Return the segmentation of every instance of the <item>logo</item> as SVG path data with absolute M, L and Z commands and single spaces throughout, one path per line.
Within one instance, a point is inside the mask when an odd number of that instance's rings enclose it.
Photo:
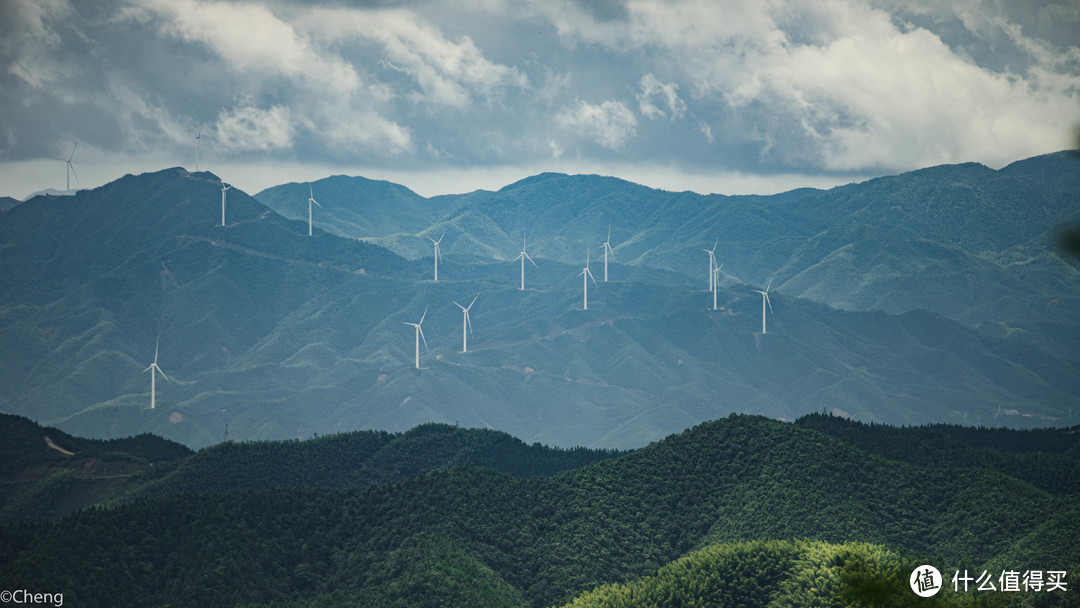
M 912 573 L 909 579 L 909 583 L 911 588 L 914 593 L 921 597 L 930 597 L 936 595 L 942 587 L 943 579 L 941 574 L 935 567 L 928 565 L 923 565 L 916 568 Z

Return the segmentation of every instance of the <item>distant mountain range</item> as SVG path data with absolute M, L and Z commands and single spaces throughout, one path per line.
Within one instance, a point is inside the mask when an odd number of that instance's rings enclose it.
M 535 443 L 633 448 L 729 412 L 752 412 L 789 420 L 816 410 L 895 424 L 938 422 L 1025 426 L 1064 425 L 1080 421 L 1080 271 L 1053 253 L 1054 230 L 1080 210 L 1080 163 L 1072 152 L 1036 157 L 996 171 L 975 164 L 938 167 L 826 191 L 800 190 L 768 197 L 726 197 L 656 191 L 613 178 L 542 174 L 494 191 L 425 198 L 395 184 L 338 176 L 313 182 L 315 237 L 307 237 L 308 184 L 286 184 L 251 197 L 236 189 L 227 191 L 227 226 L 220 227 L 221 188 L 217 175 L 173 169 L 130 177 L 69 197 L 37 197 L 4 212 L 0 222 L 0 374 L 0 409 L 86 436 L 104 438 L 152 432 L 195 448 L 223 441 L 226 423 L 234 439 L 292 438 L 360 429 L 403 431 L 428 421 L 494 428 Z M 589 311 L 582 311 L 581 270 L 589 247 L 594 275 L 602 279 L 602 250 L 609 223 L 616 260 L 609 263 L 610 282 L 589 286 Z M 716 312 L 706 285 L 707 253 L 718 238 L 717 261 L 724 263 Z M 157 380 L 157 409 L 148 411 L 150 383 L 145 373 L 160 337 L 160 366 L 170 381 Z M 468 353 L 461 353 L 461 311 L 453 304 L 477 297 Z M 759 290 L 772 278 L 774 313 L 763 336 Z M 426 309 L 420 371 L 413 369 L 413 328 Z M 526 291 L 519 291 L 521 237 L 537 265 L 526 265 Z M 432 281 L 432 241 L 443 234 L 439 282 Z

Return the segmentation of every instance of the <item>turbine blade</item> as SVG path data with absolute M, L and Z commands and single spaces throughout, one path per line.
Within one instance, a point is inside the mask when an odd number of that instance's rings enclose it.
M 479 295 L 479 292 L 474 298 L 472 302 L 471 302 L 469 306 L 466 310 L 472 309 L 471 308 L 473 304 L 474 304 L 477 299 Z
M 464 311 L 467 310 L 466 307 L 462 306 L 462 305 L 455 301 L 452 302 Z
M 769 297 L 767 291 L 764 295 L 766 303 L 767 303 L 771 314 L 775 315 L 773 308 L 771 305 L 771 300 Z
M 146 373 L 146 372 L 151 370 L 153 369 L 153 365 L 149 366 L 147 367 L 149 368 L 143 369 L 145 370 L 141 373 Z
M 311 183 L 309 181 L 309 198 L 313 198 L 313 192 Z
M 77 146 L 78 142 L 76 141 L 73 146 L 73 149 L 67 160 L 70 164 L 71 159 L 72 159 L 77 148 Z
M 473 335 L 473 331 L 471 323 L 471 319 L 467 309 L 466 308 L 465 318 L 468 328 L 470 335 Z
M 590 270 L 589 272 L 588 268 L 587 268 L 583 271 L 587 273 L 589 278 L 593 280 L 594 284 L 598 286 L 598 285 Z
M 164 373 L 159 367 L 155 367 L 157 371 L 167 382 L 171 383 L 171 381 Z
M 524 252 L 522 252 L 525 256 L 534 266 L 538 267 L 537 265 L 529 255 Z
M 710 252 L 710 253 L 714 253 L 718 245 L 719 238 L 718 236 L 715 242 L 714 241 L 714 246 Z
M 156 364 L 158 359 L 159 348 L 160 340 L 158 339 L 155 346 L 155 351 L 154 364 Z
M 438 241 L 440 244 L 441 242 L 445 236 L 445 232 L 440 236 L 440 239 Z
M 768 284 L 765 290 L 767 292 L 770 290 L 773 279 L 771 276 Z
M 79 181 L 78 177 L 73 165 L 69 159 L 68 163 L 68 167 L 69 167 L 77 182 Z
M 315 204 L 315 205 L 320 207 L 321 209 L 321 204 L 319 204 L 316 200 L 312 199 L 311 198 L 311 202 Z
M 424 344 L 425 348 L 425 350 L 428 350 L 428 346 L 426 343 L 426 339 L 424 336 L 422 329 L 419 324 L 416 327 L 416 328 Z
M 417 326 L 422 325 L 423 321 L 426 316 L 426 313 L 428 309 L 427 305 L 425 308 L 424 314 L 423 312 L 422 317 Z

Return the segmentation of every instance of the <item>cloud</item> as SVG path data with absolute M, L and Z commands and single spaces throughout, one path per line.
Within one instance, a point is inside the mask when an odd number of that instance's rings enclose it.
M 632 111 L 620 101 L 604 101 L 598 106 L 579 100 L 574 107 L 565 109 L 556 116 L 556 120 L 565 130 L 576 133 L 606 148 L 614 150 L 622 148 L 628 140 L 636 135 L 637 122 Z
M 639 105 L 639 109 L 644 116 L 651 119 L 659 119 L 668 118 L 672 121 L 683 118 L 686 110 L 686 103 L 677 95 L 678 85 L 674 83 L 661 83 L 653 74 L 646 74 L 640 80 L 640 92 L 636 95 Z
M 294 131 L 291 122 L 289 108 L 278 106 L 262 109 L 247 105 L 240 105 L 227 111 L 223 110 L 219 115 L 216 125 L 217 142 L 230 152 L 263 151 L 286 149 L 292 146 Z
M 160 26 L 163 33 L 191 42 L 199 42 L 215 52 L 235 75 L 278 75 L 302 82 L 312 87 L 342 93 L 354 92 L 360 85 L 360 79 L 351 65 L 331 53 L 320 51 L 309 37 L 262 5 L 246 3 L 208 2 L 196 0 L 140 0 L 142 6 L 155 12 L 164 19 Z
M 414 13 L 404 10 L 363 11 L 342 9 L 331 9 L 311 14 L 312 25 L 335 42 L 346 43 L 358 37 L 377 43 L 383 50 L 382 64 L 411 77 L 420 89 L 409 97 L 418 103 L 464 109 L 477 99 L 487 102 L 499 101 L 507 88 L 523 88 L 528 86 L 528 79 L 515 68 L 489 61 L 469 36 L 461 36 L 453 41 L 447 39 L 439 29 L 427 23 Z

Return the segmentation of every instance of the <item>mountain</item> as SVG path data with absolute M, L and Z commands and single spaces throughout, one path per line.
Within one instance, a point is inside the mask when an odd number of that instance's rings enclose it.
M 0 197 L 0 212 L 5 212 L 18 205 L 23 201 L 9 197 Z
M 973 163 L 935 167 L 823 191 L 803 189 L 772 196 L 727 196 L 659 191 L 610 177 L 541 174 L 492 192 L 482 191 L 437 199 L 446 208 L 426 226 L 389 225 L 382 232 L 341 230 L 343 234 L 386 246 L 400 255 L 415 259 L 431 255 L 430 239 L 446 233 L 442 253 L 508 260 L 516 257 L 522 235 L 527 235 L 531 254 L 579 265 L 585 246 L 602 243 L 610 225 L 615 255 L 621 264 L 660 268 L 680 273 L 697 283 L 707 265 L 702 251 L 718 239 L 717 256 L 724 265 L 723 285 L 763 287 L 772 277 L 778 293 L 807 298 L 843 309 L 897 313 L 927 309 L 995 336 L 1025 335 L 1031 342 L 1051 342 L 1059 355 L 1080 348 L 1075 332 L 1062 331 L 1080 323 L 1080 273 L 1054 255 L 1054 237 L 1063 222 L 1080 214 L 1080 152 L 1066 151 L 1023 160 L 998 171 Z M 368 190 L 325 197 L 326 208 L 348 207 L 353 199 L 365 200 Z M 255 195 L 269 204 L 278 199 L 283 185 Z M 300 218 L 301 208 L 274 208 L 287 216 Z
M 23 417 L 0 414 L 0 522 L 23 521 L 51 519 L 88 506 L 107 502 L 137 487 L 143 474 L 153 473 L 155 467 L 177 462 L 191 455 L 191 451 L 182 445 L 149 435 L 103 441 L 74 437 L 54 428 L 43 427 Z
M 577 600 L 580 606 L 605 605 L 605 598 L 654 593 L 739 595 L 744 598 L 790 598 L 790 605 L 851 605 L 854 601 L 906 603 L 908 567 L 929 563 L 943 572 L 1021 569 L 1074 571 L 1080 563 L 1080 534 L 1075 487 L 1077 428 L 1040 431 L 880 427 L 817 415 L 791 424 L 735 414 L 691 429 L 623 456 L 549 476 L 518 479 L 488 470 L 457 466 L 391 484 L 348 490 L 288 488 L 207 494 L 182 493 L 81 512 L 49 524 L 0 528 L 0 571 L 34 589 L 64 589 L 70 603 L 88 606 L 197 605 L 208 596 L 225 605 L 343 606 L 347 605 L 552 606 Z M 920 438 L 952 434 L 970 445 L 1006 444 L 1012 452 L 988 449 L 986 461 L 957 468 Z M 1069 598 L 1046 592 L 1040 595 L 942 596 L 945 602 L 985 600 L 1059 606 Z M 1031 478 L 1060 475 L 1064 484 L 1043 489 L 997 468 L 995 463 L 1025 456 Z M 1050 453 L 1069 459 L 1066 470 L 1026 450 L 1045 439 Z M 859 446 L 889 435 L 896 458 L 887 458 Z M 322 449 L 315 440 L 300 447 Z
M 297 487 L 318 488 L 357 488 L 395 482 L 435 470 L 464 465 L 482 467 L 522 478 L 553 474 L 621 455 L 619 451 L 551 448 L 537 444 L 528 445 L 502 432 L 434 424 L 421 425 L 405 433 L 362 431 L 326 436 L 304 441 L 226 442 L 194 452 L 178 444 L 150 435 L 104 441 L 74 437 L 54 428 L 41 426 L 20 416 L 0 415 L 0 522 L 42 521 L 56 518 L 87 506 L 116 504 L 172 494 Z
M 437 223 L 425 233 L 448 229 L 439 282 L 431 281 L 431 259 L 408 260 L 381 246 L 320 231 L 308 238 L 306 221 L 287 219 L 235 188 L 227 192 L 227 226 L 220 227 L 220 178 L 177 168 L 118 180 L 104 187 L 63 198 L 38 197 L 5 213 L 0 238 L 0 376 L 0 409 L 86 436 L 105 438 L 151 432 L 196 448 L 221 442 L 227 424 L 234 440 L 285 439 L 363 430 L 405 431 L 428 421 L 497 429 L 534 443 L 626 449 L 733 412 L 752 412 L 789 420 L 820 410 L 891 424 L 953 423 L 1034 426 L 1069 424 L 1080 416 L 1080 364 L 1074 352 L 1072 267 L 1037 263 L 1047 277 L 1036 295 L 1027 293 L 1020 276 L 960 243 L 910 239 L 864 212 L 862 222 L 820 232 L 805 218 L 827 193 L 807 189 L 773 197 L 716 197 L 659 192 L 610 178 L 544 174 L 492 192 L 423 199 L 385 183 L 334 177 L 330 183 L 372 191 L 360 211 L 389 196 L 380 223 L 390 222 L 399 206 L 411 217 L 443 213 L 455 227 L 473 217 L 480 229 L 467 240 L 498 246 L 499 239 L 480 228 L 504 223 L 509 252 L 519 251 L 517 231 L 531 220 L 527 290 L 519 290 L 520 264 L 456 249 L 465 236 Z M 815 278 L 844 307 L 815 303 L 819 289 L 798 298 L 774 288 L 768 334 L 760 334 L 761 298 L 729 275 L 722 280 L 715 312 L 705 286 L 681 270 L 702 270 L 703 218 L 726 218 L 729 238 L 750 244 L 744 254 L 810 267 L 835 266 L 842 250 L 852 272 Z M 558 262 L 560 242 L 575 250 L 586 242 L 568 226 L 600 221 L 605 212 L 591 201 L 620 206 L 645 228 L 635 241 L 618 245 L 611 281 L 590 286 L 589 311 L 581 310 L 581 261 Z M 895 277 L 890 300 L 858 287 L 860 276 L 880 286 L 879 262 L 925 277 L 916 282 Z M 988 169 L 963 167 L 924 172 L 905 180 L 926 181 L 999 175 Z M 460 353 L 460 303 L 477 296 L 468 353 Z M 942 277 L 958 271 L 975 276 L 967 299 L 942 291 Z M 160 338 L 160 365 L 170 381 L 158 381 L 153 411 L 145 371 Z M 990 299 L 1011 316 L 998 318 L 995 332 L 972 325 Z M 858 187 L 897 192 L 879 184 L 850 186 L 830 204 L 850 214 Z M 420 371 L 413 369 L 413 324 L 426 314 Z M 311 185 L 328 210 L 339 203 L 321 181 Z M 1031 239 L 990 235 L 982 240 L 1017 247 Z M 662 243 L 678 243 L 688 263 L 669 265 L 679 251 L 663 252 Z M 677 217 L 697 218 L 666 234 Z M 771 237 L 771 232 L 805 235 L 805 239 Z

